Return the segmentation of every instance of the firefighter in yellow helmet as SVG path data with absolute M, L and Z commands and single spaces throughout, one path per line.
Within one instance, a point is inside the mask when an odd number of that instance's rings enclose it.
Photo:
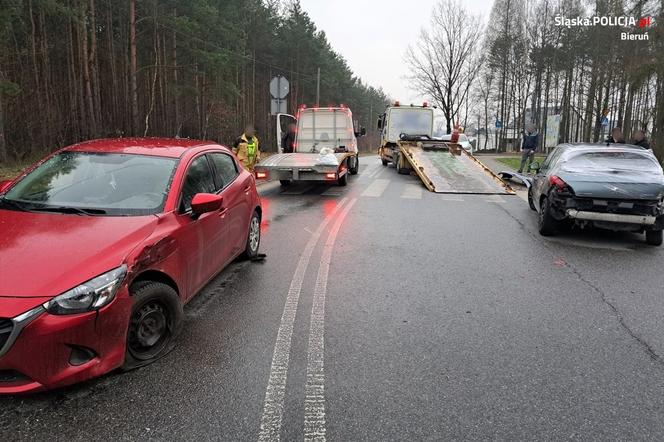
M 235 142 L 233 146 L 233 150 L 244 168 L 253 173 L 254 166 L 260 159 L 260 154 L 259 141 L 256 135 L 255 129 L 253 125 L 247 125 L 244 132 Z

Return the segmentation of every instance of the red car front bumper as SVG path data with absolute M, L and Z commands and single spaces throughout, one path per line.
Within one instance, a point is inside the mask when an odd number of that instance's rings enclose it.
M 118 292 L 114 301 L 99 311 L 73 315 L 53 315 L 43 311 L 22 329 L 11 345 L 0 358 L 0 394 L 13 394 L 38 391 L 60 387 L 92 378 L 108 372 L 120 366 L 124 362 L 126 335 L 131 307 L 131 302 L 126 287 L 122 287 Z M 0 317 L 4 314 L 0 308 Z

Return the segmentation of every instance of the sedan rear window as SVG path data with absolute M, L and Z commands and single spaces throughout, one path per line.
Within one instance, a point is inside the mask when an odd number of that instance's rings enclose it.
M 638 152 L 622 151 L 606 151 L 604 152 L 587 152 L 572 156 L 565 161 L 562 168 L 567 171 L 591 171 L 595 170 L 608 171 L 612 170 L 619 171 L 634 171 L 655 173 L 662 174 L 662 169 L 658 162 L 652 157 Z
M 3 199 L 6 204 L 26 210 L 82 214 L 139 215 L 159 213 L 163 208 L 177 160 L 171 158 L 126 154 L 71 152 L 67 151 L 53 156 L 24 177 L 6 193 Z

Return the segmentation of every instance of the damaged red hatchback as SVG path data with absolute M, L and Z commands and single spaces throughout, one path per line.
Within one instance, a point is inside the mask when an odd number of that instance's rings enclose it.
M 170 350 L 183 322 L 182 306 L 238 255 L 255 256 L 259 250 L 261 207 L 253 175 L 242 168 L 229 149 L 213 143 L 188 140 L 150 139 L 115 139 L 85 142 L 61 150 L 40 162 L 15 181 L 0 183 L 0 393 L 19 393 L 54 388 L 89 379 L 119 367 L 130 369 L 153 361 Z

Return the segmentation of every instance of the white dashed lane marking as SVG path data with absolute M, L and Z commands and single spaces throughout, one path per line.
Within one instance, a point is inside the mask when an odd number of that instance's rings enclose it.
M 291 282 L 276 338 L 269 378 L 266 391 L 258 441 L 278 441 L 280 438 L 283 415 L 285 390 L 286 386 L 293 329 L 297 311 L 300 294 L 302 286 L 312 253 L 322 233 L 329 223 L 346 202 L 345 197 L 324 220 L 313 234 L 307 243 L 298 262 L 294 275 Z

